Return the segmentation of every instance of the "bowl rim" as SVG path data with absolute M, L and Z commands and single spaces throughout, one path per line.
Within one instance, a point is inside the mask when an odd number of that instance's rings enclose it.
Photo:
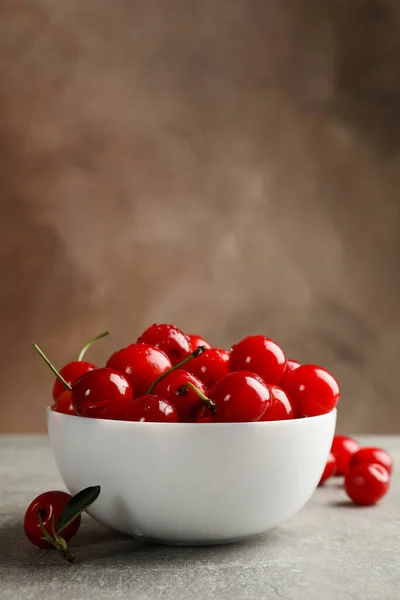
M 78 420 L 83 423 L 92 424 L 98 423 L 107 425 L 107 427 L 138 427 L 150 429 L 163 427 L 181 429 L 199 428 L 203 429 L 230 428 L 240 428 L 249 427 L 261 429 L 273 427 L 303 426 L 310 421 L 314 422 L 318 420 L 323 420 L 334 415 L 337 416 L 337 407 L 326 413 L 320 415 L 308 417 L 290 419 L 269 421 L 237 422 L 185 423 L 179 422 L 175 423 L 161 422 L 148 422 L 104 419 L 85 417 L 58 412 L 53 410 L 49 405 L 46 409 L 48 419 L 57 414 L 59 419 L 74 420 Z

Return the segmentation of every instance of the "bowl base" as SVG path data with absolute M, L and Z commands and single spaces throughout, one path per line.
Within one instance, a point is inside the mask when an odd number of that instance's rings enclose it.
M 205 546 L 212 546 L 227 545 L 252 539 L 259 537 L 262 533 L 260 533 L 247 536 L 245 536 L 234 538 L 210 540 L 166 540 L 151 538 L 147 538 L 142 536 L 134 535 L 133 537 L 138 540 L 147 543 L 168 546 L 190 546 L 194 547 Z

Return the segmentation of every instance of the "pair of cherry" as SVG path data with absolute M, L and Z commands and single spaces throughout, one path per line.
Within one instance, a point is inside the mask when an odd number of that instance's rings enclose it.
M 372 505 L 377 503 L 385 496 L 389 489 L 393 463 L 391 456 L 384 449 L 373 447 L 361 447 L 359 443 L 351 437 L 336 434 L 320 483 L 322 484 L 333 476 L 344 476 L 344 487 L 347 494 L 354 503 L 361 505 Z
M 273 341 L 263 336 L 250 336 L 233 346 L 231 352 L 210 346 L 205 340 L 193 335 L 188 336 L 172 325 L 156 324 L 146 330 L 135 343 L 113 354 L 104 368 L 97 369 L 93 364 L 82 360 L 86 349 L 95 341 L 106 334 L 102 334 L 90 342 L 80 354 L 78 361 L 68 364 L 58 373 L 35 345 L 58 378 L 53 388 L 54 410 L 91 417 L 142 421 L 183 422 L 217 422 L 277 420 L 322 414 L 331 411 L 338 401 L 339 389 L 335 380 L 326 370 L 314 365 L 301 365 L 295 361 L 287 360 L 281 348 Z

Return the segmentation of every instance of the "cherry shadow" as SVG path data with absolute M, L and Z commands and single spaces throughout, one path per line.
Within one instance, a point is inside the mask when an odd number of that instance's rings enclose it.
M 359 510 L 362 509 L 366 510 L 374 508 L 373 506 L 364 506 L 356 504 L 349 499 L 344 499 L 346 500 L 335 501 L 330 503 L 329 506 L 334 507 L 344 508 L 355 509 Z

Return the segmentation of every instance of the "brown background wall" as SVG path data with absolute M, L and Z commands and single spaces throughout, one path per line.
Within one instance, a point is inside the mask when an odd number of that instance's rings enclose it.
M 52 378 L 30 347 L 35 339 L 59 365 L 74 357 L 79 347 L 95 333 L 110 327 L 114 336 L 94 349 L 91 357 L 101 362 L 117 346 L 130 342 L 153 320 L 174 322 L 186 330 L 202 333 L 217 345 L 227 345 L 249 333 L 262 332 L 277 339 L 291 357 L 321 363 L 337 374 L 342 386 L 340 428 L 344 431 L 399 432 L 400 412 L 399 391 L 400 313 L 399 309 L 400 205 L 400 4 L 394 0 L 338 0 L 290 2 L 279 0 L 202 0 L 91 0 L 15 0 L 0 5 L 0 243 L 2 283 L 0 294 L 0 431 L 39 431 L 45 428 L 43 407 L 48 403 Z

